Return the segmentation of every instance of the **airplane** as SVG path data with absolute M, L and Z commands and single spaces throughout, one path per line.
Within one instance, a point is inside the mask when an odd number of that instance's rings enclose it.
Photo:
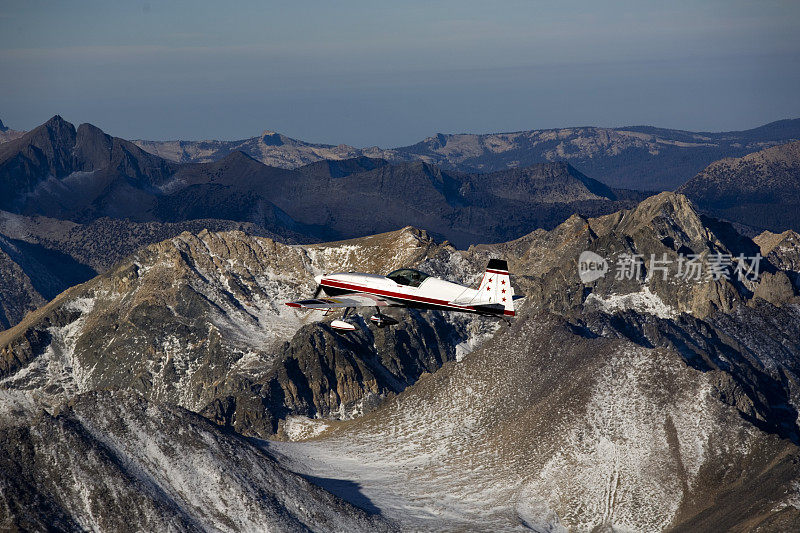
M 490 259 L 477 290 L 472 288 L 431 276 L 418 270 L 407 268 L 398 269 L 385 276 L 353 272 L 328 274 L 316 276 L 317 288 L 312 299 L 284 302 L 286 306 L 314 310 L 324 310 L 326 316 L 336 308 L 345 308 L 342 318 L 331 322 L 331 328 L 341 331 L 353 331 L 357 328 L 344 320 L 353 308 L 364 307 L 375 307 L 377 313 L 369 318 L 379 328 L 397 324 L 397 320 L 381 313 L 381 307 L 429 309 L 463 312 L 501 318 L 509 322 L 509 317 L 515 316 L 514 301 L 523 296 L 515 296 L 510 282 L 507 261 L 498 259 Z M 327 297 L 319 298 L 320 292 L 324 292 Z

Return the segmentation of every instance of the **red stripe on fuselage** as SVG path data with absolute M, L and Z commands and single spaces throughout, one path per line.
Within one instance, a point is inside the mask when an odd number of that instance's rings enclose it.
M 474 307 L 470 306 L 460 306 L 451 304 L 446 301 L 426 297 L 416 296 L 373 288 L 334 280 L 322 279 L 320 283 L 323 287 L 326 286 L 348 290 L 355 292 L 361 292 L 398 299 L 441 306 L 447 308 L 478 313 L 481 312 Z M 511 311 L 505 310 L 503 314 L 509 316 L 515 316 L 515 312 Z
M 504 271 L 494 270 L 487 269 L 485 272 L 489 273 L 505 275 L 508 275 L 508 271 Z

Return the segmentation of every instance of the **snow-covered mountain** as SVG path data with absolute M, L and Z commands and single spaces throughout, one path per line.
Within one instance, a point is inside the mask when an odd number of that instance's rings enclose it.
M 27 216 L 0 211 L 0 276 L 0 329 L 6 329 L 18 323 L 27 313 L 40 307 L 63 291 L 106 271 L 142 247 L 162 241 L 186 231 L 197 233 L 205 229 L 216 231 L 242 230 L 252 235 L 279 238 L 270 232 L 254 224 L 214 219 L 200 219 L 174 223 L 142 222 L 105 217 L 83 224 L 41 216 Z
M 423 373 L 435 371 L 445 361 L 455 359 L 471 332 L 486 326 L 479 320 L 453 319 L 416 312 L 401 316 L 402 328 L 366 331 L 344 338 L 313 322 L 321 318 L 286 307 L 282 302 L 314 293 L 314 276 L 323 272 L 355 270 L 386 274 L 397 265 L 414 265 L 429 261 L 458 266 L 459 277 L 472 280 L 481 270 L 464 261 L 449 259 L 458 255 L 451 246 L 436 245 L 426 233 L 409 228 L 397 232 L 329 245 L 290 246 L 238 232 L 185 234 L 143 249 L 102 276 L 68 290 L 12 328 L 0 334 L 2 387 L 35 391 L 40 401 L 54 403 L 86 391 L 119 387 L 136 389 L 154 400 L 180 405 L 246 433 L 267 436 L 277 432 L 286 413 L 347 417 L 384 396 L 401 391 Z
M 237 435 L 223 432 L 204 418 L 183 409 L 149 401 L 133 391 L 93 392 L 75 397 L 70 404 L 53 413 L 43 412 L 13 391 L 0 391 L 0 489 L 0 526 L 3 530 L 116 531 L 268 531 L 295 532 L 320 531 L 392 531 L 395 527 L 378 516 L 371 516 L 279 466 L 270 455 Z
M 270 442 L 268 446 L 288 468 L 320 478 L 319 484 L 355 502 L 359 501 L 330 480 L 347 480 L 359 486 L 362 497 L 408 529 L 428 531 L 481 530 L 508 531 L 589 531 L 599 528 L 634 531 L 714 531 L 761 526 L 764 531 L 792 531 L 800 521 L 798 506 L 798 445 L 759 429 L 719 397 L 723 394 L 741 394 L 721 360 L 716 368 L 692 367 L 678 348 L 648 336 L 636 341 L 625 338 L 623 328 L 613 322 L 643 321 L 634 315 L 589 318 L 581 325 L 546 314 L 528 314 L 459 363 L 451 363 L 365 417 L 349 423 L 304 422 L 306 434 L 315 437 L 303 442 Z M 796 341 L 796 308 L 786 320 L 783 340 Z M 656 320 L 647 320 L 647 330 L 668 329 Z M 740 350 L 760 349 L 756 335 Z
M 539 230 L 516 241 L 457 250 L 414 228 L 345 242 L 291 246 L 239 232 L 184 234 L 144 248 L 103 275 L 67 291 L 0 336 L 0 390 L 5 408 L 0 417 L 34 452 L 8 458 L 3 484 L 16 487 L 14 500 L 43 502 L 33 516 L 75 498 L 70 479 L 85 479 L 83 464 L 56 462 L 60 478 L 38 458 L 59 455 L 39 435 L 62 426 L 101 441 L 106 454 L 128 445 L 117 464 L 130 465 L 134 476 L 113 484 L 118 492 L 142 481 L 169 495 L 185 517 L 226 530 L 237 529 L 251 513 L 271 513 L 246 500 L 263 480 L 258 468 L 289 469 L 368 512 L 407 530 L 591 530 L 599 527 L 636 530 L 795 529 L 800 523 L 799 499 L 800 314 L 792 264 L 777 261 L 798 252 L 792 238 L 760 240 L 766 254 L 759 279 L 674 280 L 680 255 L 692 255 L 706 269 L 718 254 L 731 258 L 730 272 L 759 247 L 726 224 L 703 217 L 684 196 L 664 192 L 627 211 L 596 218 L 573 217 L 551 231 Z M 405 264 L 468 284 L 475 281 L 491 256 L 508 259 L 517 292 L 526 295 L 513 328 L 485 319 L 416 311 L 397 313 L 400 325 L 381 331 L 365 320 L 354 334 L 334 334 L 323 319 L 287 308 L 281 302 L 313 292 L 313 276 L 321 272 L 356 270 L 383 273 Z M 236 479 L 232 495 L 215 499 L 212 516 L 180 491 L 188 466 L 165 451 L 184 444 L 183 422 L 158 422 L 193 416 L 182 409 L 205 416 L 189 426 L 204 433 L 191 453 L 224 455 L 204 464 L 213 480 L 223 468 L 256 473 Z M 579 256 L 589 250 L 616 266 L 625 254 L 647 257 L 640 272 L 619 279 L 612 273 L 584 284 L 578 276 Z M 297 500 L 316 502 L 325 494 L 291 490 L 282 507 L 297 510 Z M 91 503 L 98 495 L 63 519 L 92 524 Z M 363 525 L 368 518 L 344 505 L 335 519 Z M 651 254 L 669 263 L 664 281 L 649 261 Z M 165 481 L 153 465 L 177 465 L 178 473 Z M 137 510 L 150 509 L 152 496 L 131 503 Z M 101 469 L 98 478 L 121 479 L 112 469 Z M 174 517 L 177 512 L 143 512 L 145 516 Z M 236 434 L 284 441 L 245 440 Z M 50 440 L 72 442 L 65 432 Z

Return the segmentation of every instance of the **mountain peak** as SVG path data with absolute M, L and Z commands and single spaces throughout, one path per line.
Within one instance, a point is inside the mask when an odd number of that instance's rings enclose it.
M 57 114 L 52 117 L 42 125 L 48 127 L 61 127 L 66 126 L 75 128 L 71 123 L 70 123 Z
M 760 247 L 762 255 L 766 256 L 767 255 L 784 242 L 792 241 L 796 242 L 800 242 L 800 234 L 799 234 L 793 230 L 787 230 L 781 233 L 774 233 L 767 230 L 763 232 L 752 240 Z
M 100 134 L 107 135 L 100 128 L 90 123 L 83 123 L 78 126 L 77 130 L 79 133 L 82 131 L 93 134 Z
M 268 146 L 281 146 L 285 144 L 282 135 L 276 132 L 269 130 L 264 130 L 261 135 L 260 142 Z
M 651 228 L 667 236 L 674 237 L 674 233 L 681 232 L 693 242 L 705 241 L 710 239 L 709 232 L 692 202 L 684 194 L 669 192 L 662 192 L 644 200 L 635 208 L 625 214 L 619 224 L 619 228 L 627 234 L 632 234 L 643 228 Z
M 3 124 L 2 120 L 0 120 L 0 132 L 4 132 L 9 130 L 9 128 Z
M 695 208 L 689 199 L 684 195 L 680 193 L 666 191 L 654 195 L 647 198 L 640 203 L 636 210 L 668 209 L 674 211 L 690 211 L 695 212 Z

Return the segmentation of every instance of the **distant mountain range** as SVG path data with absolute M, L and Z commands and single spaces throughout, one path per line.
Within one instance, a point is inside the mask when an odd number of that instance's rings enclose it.
M 560 161 L 478 175 L 447 171 L 420 161 L 395 164 L 363 157 L 344 161 L 320 162 L 293 170 L 267 166 L 238 150 L 212 163 L 180 164 L 154 156 L 130 142 L 107 135 L 86 123 L 76 129 L 58 116 L 16 140 L 0 145 L 0 209 L 14 213 L 45 216 L 86 224 L 103 216 L 140 222 L 178 222 L 197 219 L 221 219 L 252 223 L 276 234 L 299 239 L 340 239 L 395 229 L 410 223 L 424 227 L 459 245 L 505 240 L 520 236 L 537 227 L 552 227 L 574 213 L 595 214 L 612 211 L 643 196 L 635 192 L 612 189 Z
M 800 119 L 777 121 L 751 130 L 727 132 L 694 132 L 642 126 L 614 128 L 588 127 L 565 128 L 491 134 L 438 134 L 413 145 L 389 149 L 375 147 L 363 148 L 306 143 L 271 131 L 265 131 L 261 136 L 238 141 L 133 141 L 139 146 L 166 159 L 181 162 L 207 162 L 221 159 L 237 149 L 268 165 L 285 168 L 295 168 L 322 159 L 343 159 L 365 156 L 396 162 L 420 160 L 447 170 L 467 172 L 489 172 L 555 161 L 567 161 L 582 172 L 613 187 L 653 191 L 674 190 L 709 164 L 724 157 L 739 157 L 767 147 L 800 139 Z
M 800 229 L 800 141 L 769 148 L 738 158 L 723 159 L 712 164 L 677 190 L 696 202 L 699 207 L 712 215 L 752 227 L 779 232 L 791 229 Z
M 236 151 L 241 151 L 269 166 L 293 169 L 318 161 L 366 157 L 382 159 L 392 163 L 420 160 L 437 166 L 445 170 L 482 173 L 555 161 L 567 161 L 582 172 L 613 187 L 653 191 L 674 190 L 711 163 L 722 158 L 737 157 L 772 146 L 800 139 L 800 119 L 786 119 L 748 130 L 725 132 L 697 132 L 642 126 L 613 128 L 591 127 L 564 128 L 490 134 L 438 134 L 410 146 L 385 149 L 377 147 L 358 148 L 342 144 L 336 145 L 309 143 L 266 130 L 260 136 L 236 141 L 160 141 L 138 140 L 131 141 L 146 151 L 173 162 L 186 163 L 200 163 L 217 161 Z M 0 143 L 20 137 L 24 132 L 10 130 L 0 133 Z

